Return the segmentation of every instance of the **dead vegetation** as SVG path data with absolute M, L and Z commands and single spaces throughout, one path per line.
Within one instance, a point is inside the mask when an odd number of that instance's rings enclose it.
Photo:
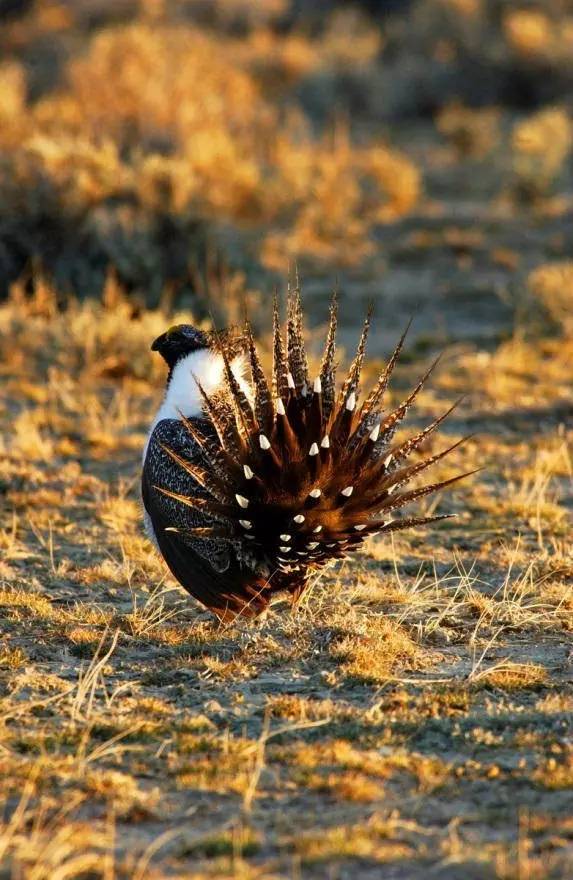
M 162 381 L 145 345 L 165 322 L 161 312 L 128 316 L 126 302 L 73 304 L 63 314 L 51 305 L 47 282 L 38 280 L 37 295 L 25 300 L 19 288 L 1 309 L 3 379 L 0 407 L 3 423 L 0 622 L 0 762 L 4 798 L 0 858 L 8 877 L 290 876 L 294 865 L 307 876 L 323 876 L 324 869 L 420 872 L 430 862 L 446 876 L 517 876 L 562 877 L 570 866 L 571 829 L 563 822 L 571 807 L 571 757 L 567 737 L 573 706 L 569 680 L 572 592 L 570 504 L 572 481 L 569 431 L 500 434 L 488 428 L 486 414 L 493 404 L 502 413 L 516 404 L 515 360 L 496 353 L 496 387 L 485 384 L 468 399 L 449 428 L 454 440 L 473 412 L 484 412 L 482 433 L 450 467 L 486 464 L 486 470 L 439 504 L 458 513 L 458 519 L 435 533 L 400 535 L 391 543 L 372 540 L 363 555 L 322 577 L 294 616 L 278 608 L 262 623 L 220 626 L 176 589 L 141 533 L 137 483 L 139 448 Z M 456 394 L 468 370 L 479 376 L 481 355 L 465 354 L 455 375 L 450 370 L 423 396 L 420 416 L 436 413 L 436 393 Z M 519 385 L 536 399 L 547 378 L 532 371 Z M 565 379 L 568 354 L 551 364 Z
M 24 880 L 196 878 L 376 878 L 472 880 L 560 880 L 573 874 L 573 814 L 571 644 L 573 630 L 571 232 L 571 21 L 560 3 L 501 10 L 487 0 L 428 0 L 401 14 L 369 15 L 359 4 L 299 14 L 287 0 L 203 0 L 77 3 L 38 0 L 1 21 L 0 47 L 0 281 L 8 296 L 0 304 L 0 878 Z M 451 510 L 458 515 L 437 528 L 368 542 L 362 554 L 322 574 L 293 615 L 278 604 L 263 621 L 221 626 L 177 588 L 142 533 L 138 483 L 141 448 L 165 378 L 148 345 L 170 322 L 202 321 L 209 310 L 239 320 L 246 300 L 260 331 L 269 328 L 270 266 L 284 274 L 288 257 L 302 262 L 312 351 L 337 271 L 340 276 L 343 344 L 349 351 L 369 298 L 378 301 L 371 350 L 373 373 L 413 313 L 417 321 L 388 399 L 395 403 L 441 349 L 443 360 L 412 418 L 420 426 L 466 394 L 446 428 L 443 445 L 474 435 L 435 476 L 483 468 L 447 496 L 422 505 L 422 514 Z M 229 268 L 221 270 L 209 244 L 213 236 Z
M 109 263 L 130 288 L 144 292 L 148 301 L 156 302 L 166 283 L 189 286 L 189 240 L 202 256 L 207 226 L 232 222 L 257 231 L 262 239 L 260 258 L 282 266 L 292 254 L 353 265 L 372 250 L 371 234 L 374 226 L 411 211 L 420 195 L 420 173 L 407 157 L 378 138 L 357 149 L 346 136 L 315 137 L 308 117 L 293 103 L 270 102 L 260 84 L 270 63 L 281 63 L 297 80 L 304 72 L 295 59 L 301 54 L 315 64 L 361 65 L 362 46 L 355 46 L 356 55 L 342 58 L 336 17 L 321 42 L 256 32 L 245 42 L 191 25 L 143 18 L 128 26 L 110 26 L 93 36 L 79 57 L 71 57 L 61 74 L 61 86 L 33 103 L 28 100 L 25 66 L 13 60 L 0 67 L 0 218 L 14 244 L 5 256 L 5 277 L 18 275 L 28 259 L 40 257 L 59 278 L 65 295 L 82 285 L 83 292 L 100 293 Z M 54 261 L 52 255 L 66 246 L 66 263 Z M 266 242 L 264 230 L 270 222 L 276 229 Z
M 573 131 L 569 114 L 564 108 L 550 108 L 537 113 L 515 125 L 512 135 L 513 167 L 515 178 L 515 187 L 519 195 L 526 198 L 534 198 L 547 193 L 562 169 L 571 151 Z
M 573 311 L 572 307 L 573 285 L 573 261 L 562 261 L 542 265 L 533 271 L 528 278 L 528 288 L 531 295 L 542 304 L 550 316 L 568 337 L 573 336 Z

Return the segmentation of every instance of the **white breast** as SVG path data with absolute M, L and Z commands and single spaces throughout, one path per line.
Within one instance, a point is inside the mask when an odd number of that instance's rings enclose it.
M 202 416 L 204 411 L 202 398 L 195 379 L 197 379 L 205 392 L 209 395 L 224 386 L 224 363 L 220 354 L 207 349 L 202 349 L 188 355 L 180 360 L 174 368 L 162 403 L 151 425 L 143 453 L 144 462 L 152 432 L 157 424 L 164 419 L 179 419 L 181 414 L 189 418 Z M 231 366 L 234 374 L 239 382 L 244 393 L 251 399 L 251 388 L 244 378 L 246 364 L 243 356 L 234 359 Z

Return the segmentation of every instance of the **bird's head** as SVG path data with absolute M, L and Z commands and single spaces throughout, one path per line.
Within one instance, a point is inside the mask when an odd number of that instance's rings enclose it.
M 170 374 L 179 361 L 191 354 L 203 350 L 218 351 L 222 342 L 228 355 L 231 359 L 243 352 L 245 343 L 244 339 L 237 331 L 235 327 L 219 331 L 201 330 L 189 324 L 179 324 L 171 327 L 152 343 L 151 350 L 159 352 L 169 367 Z
M 198 329 L 189 324 L 179 324 L 171 327 L 152 342 L 151 350 L 159 352 L 166 362 L 170 370 L 174 368 L 178 361 L 190 354 L 213 346 L 214 341 L 212 333 Z

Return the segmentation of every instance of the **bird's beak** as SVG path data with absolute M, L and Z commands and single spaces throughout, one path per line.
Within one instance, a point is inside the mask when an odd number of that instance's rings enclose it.
M 167 333 L 163 333 L 158 337 L 154 340 L 151 346 L 151 351 L 160 351 L 165 341 L 166 341 Z

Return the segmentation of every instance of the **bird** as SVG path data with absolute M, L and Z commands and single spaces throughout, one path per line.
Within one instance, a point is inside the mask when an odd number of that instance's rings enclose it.
M 455 450 L 468 437 L 423 458 L 427 442 L 460 401 L 408 438 L 395 441 L 395 434 L 439 360 L 435 361 L 401 403 L 387 411 L 381 407 L 408 331 L 407 327 L 368 394 L 361 397 L 361 378 L 373 308 L 368 310 L 354 357 L 339 388 L 336 379 L 337 295 L 332 297 L 321 365 L 312 380 L 305 348 L 301 292 L 299 282 L 287 285 L 286 324 L 283 328 L 277 294 L 273 303 L 272 375 L 267 378 L 250 323 L 240 329 L 202 330 L 188 324 L 175 325 L 157 338 L 150 347 L 166 361 L 168 370 L 165 395 L 150 428 L 143 455 L 141 487 L 146 531 L 178 583 L 222 621 L 259 616 L 280 596 L 286 596 L 295 608 L 313 576 L 330 562 L 350 555 L 370 536 L 438 522 L 453 514 L 401 515 L 401 508 L 457 482 L 475 471 L 412 487 L 410 482 Z

